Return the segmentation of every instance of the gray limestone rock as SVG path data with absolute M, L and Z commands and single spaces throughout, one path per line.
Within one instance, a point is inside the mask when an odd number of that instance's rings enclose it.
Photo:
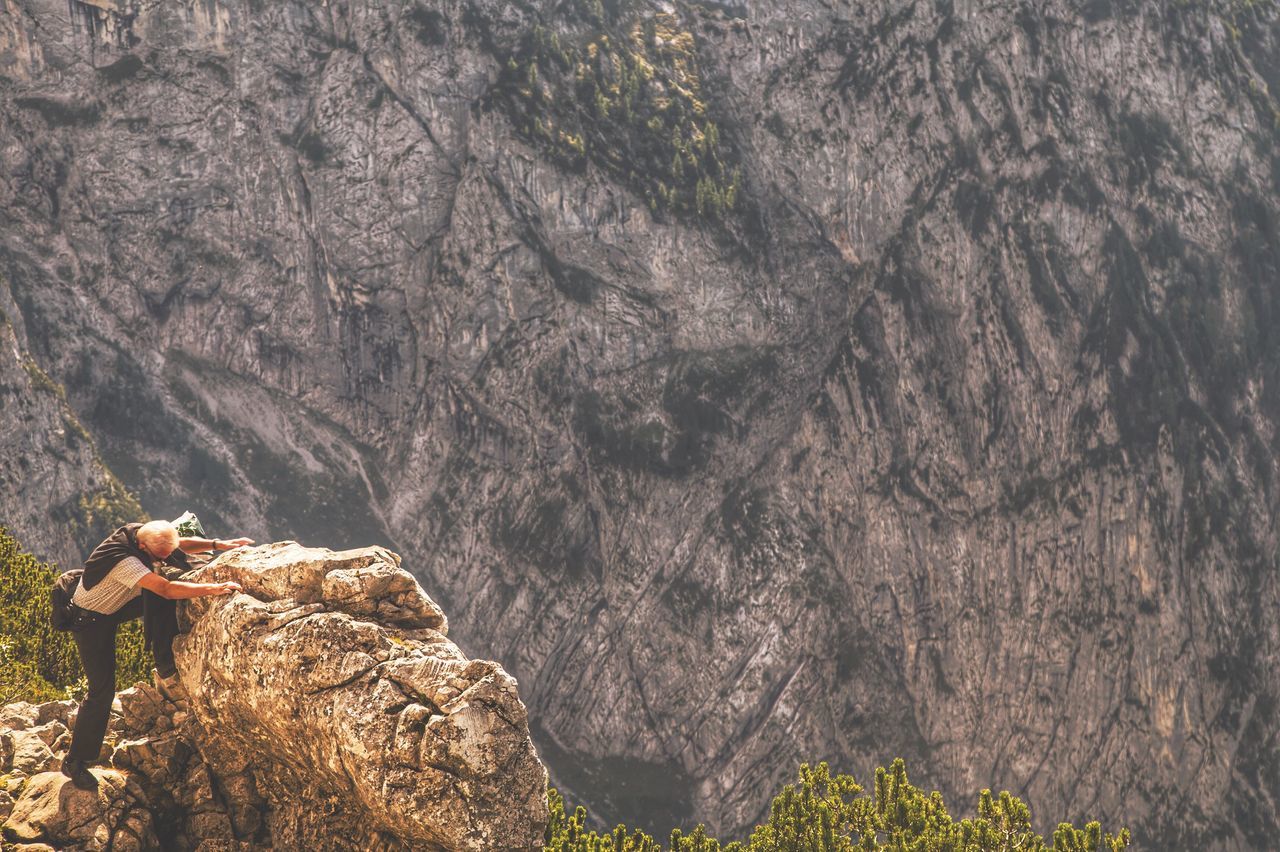
M 1280 627 L 1277 623 L 1280 209 L 1276 165 L 1278 15 L 1272 3 L 834 0 L 608 3 L 602 19 L 581 4 L 464 0 L 180 3 L 19 0 L 0 19 L 0 298 L 20 348 L 59 385 L 106 461 L 158 516 L 195 506 L 210 529 L 346 547 L 377 541 L 422 556 L 411 568 L 450 614 L 450 637 L 518 677 L 555 783 L 603 817 L 654 826 L 702 819 L 724 834 L 750 827 L 801 760 L 827 759 L 859 776 L 901 754 L 919 781 L 963 802 L 985 785 L 1018 792 L 1043 820 L 1092 818 L 1131 825 L 1143 848 L 1241 850 L 1268 846 L 1280 830 Z M 93 464 L 5 344 L 0 363 L 12 391 L 0 411 L 2 511 L 32 531 L 93 486 Z M 592 47 L 610 69 L 652 67 L 655 82 L 578 92 Z M 740 197 L 727 214 L 706 207 L 735 169 Z M 325 679 L 362 669 L 356 657 L 316 667 Z M 44 552 L 82 555 L 45 537 Z
M 0 523 L 38 558 L 54 560 L 64 566 L 76 566 L 94 544 L 109 532 L 123 514 L 138 512 L 137 504 L 104 464 L 91 437 L 67 401 L 63 387 L 39 366 L 28 351 L 13 318 L 21 315 L 13 304 L 4 271 L 0 267 L 0 492 L 4 493 Z
M 28 776 L 33 776 L 53 768 L 56 760 L 49 746 L 36 731 L 32 730 L 13 731 L 12 738 L 13 748 L 11 766 L 11 771 Z

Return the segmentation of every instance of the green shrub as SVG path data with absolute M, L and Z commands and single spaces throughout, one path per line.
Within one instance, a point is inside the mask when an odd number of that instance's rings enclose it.
M 1095 821 L 1082 830 L 1060 823 L 1049 846 L 1032 829 L 1029 807 L 1006 791 L 994 797 L 988 789 L 981 792 L 976 818 L 956 821 L 949 815 L 938 791 L 929 794 L 909 783 L 903 761 L 899 758 L 888 768 L 877 769 L 875 787 L 869 795 L 850 775 L 831 775 L 826 763 L 800 766 L 797 783 L 786 785 L 773 801 L 768 822 L 756 828 L 747 841 L 735 841 L 722 845 L 700 825 L 689 834 L 674 829 L 666 848 L 672 852 L 906 852 L 1121 852 L 1131 840 L 1127 828 L 1116 835 L 1104 833 Z M 646 833 L 621 826 L 604 835 L 586 828 L 587 813 L 581 806 L 568 816 L 562 797 L 554 789 L 548 791 L 550 814 L 544 849 L 548 852 L 661 852 L 662 846 Z
M 0 704 L 22 700 L 37 702 L 73 697 L 83 689 L 83 674 L 75 644 L 70 633 L 53 631 L 50 625 L 50 589 L 58 573 L 56 566 L 40 562 L 24 551 L 4 526 L 0 528 Z M 153 661 L 144 648 L 140 622 L 131 621 L 117 630 L 117 688 L 124 688 L 140 680 L 148 680 Z

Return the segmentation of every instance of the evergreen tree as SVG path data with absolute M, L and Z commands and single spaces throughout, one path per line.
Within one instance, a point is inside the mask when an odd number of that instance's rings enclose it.
M 1114 836 L 1103 832 L 1099 824 L 1091 821 L 1082 831 L 1064 823 L 1056 829 L 1051 847 L 1033 832 L 1028 806 L 1006 791 L 995 797 L 986 789 L 979 796 L 977 818 L 956 822 L 949 816 L 939 792 L 926 794 L 908 781 L 904 762 L 899 758 L 888 768 L 877 769 L 875 787 L 869 797 L 850 775 L 831 775 L 826 763 L 800 766 L 796 784 L 787 784 L 772 802 L 768 822 L 757 827 L 746 842 L 735 841 L 723 846 L 700 825 L 687 834 L 676 828 L 669 837 L 668 852 L 1123 852 L 1130 840 L 1127 829 Z M 587 810 L 579 806 L 571 817 L 565 814 L 563 798 L 554 790 L 548 790 L 550 816 L 544 849 L 559 852 L 661 852 L 661 846 L 639 829 L 628 833 L 623 825 L 604 835 L 586 829 Z
M 69 633 L 53 631 L 50 625 L 50 590 L 58 572 L 55 566 L 40 562 L 24 551 L 4 527 L 0 527 L 0 704 L 21 700 L 36 702 L 65 698 L 79 690 L 83 675 L 74 641 Z M 145 651 L 139 622 L 133 621 L 119 628 L 117 634 L 117 688 L 124 688 L 140 680 L 148 680 L 153 661 Z

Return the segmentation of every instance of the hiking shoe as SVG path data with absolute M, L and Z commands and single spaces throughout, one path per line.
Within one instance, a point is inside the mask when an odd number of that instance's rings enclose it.
M 98 780 L 90 770 L 88 762 L 82 760 L 66 759 L 62 762 L 61 773 L 70 779 L 74 786 L 80 789 L 87 790 L 95 789 L 98 785 Z
M 171 702 L 186 700 L 188 696 L 176 670 L 172 674 L 166 677 L 156 672 L 154 678 L 154 685 L 158 692 L 167 700 Z

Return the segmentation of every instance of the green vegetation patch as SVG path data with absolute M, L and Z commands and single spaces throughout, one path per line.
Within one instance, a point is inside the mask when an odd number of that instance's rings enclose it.
M 721 844 L 700 825 L 690 833 L 672 830 L 667 848 L 673 852 L 766 852 L 810 850 L 829 852 L 872 852 L 876 850 L 940 852 L 1116 852 L 1127 848 L 1131 839 L 1127 828 L 1115 835 L 1103 832 L 1099 822 L 1090 822 L 1083 830 L 1062 822 L 1054 832 L 1051 845 L 1032 830 L 1030 808 L 1006 791 L 995 797 L 988 789 L 979 795 L 976 818 L 956 820 L 949 815 L 939 792 L 926 793 L 909 782 L 903 760 L 897 759 L 888 769 L 878 768 L 873 790 L 866 791 L 850 775 L 832 775 L 826 763 L 800 766 L 797 783 L 787 785 L 773 800 L 768 821 L 754 830 L 748 840 Z M 579 807 L 569 815 L 562 797 L 554 790 L 548 790 L 550 817 L 543 850 L 552 852 L 660 852 L 664 847 L 646 832 L 621 825 L 604 834 L 588 829 L 586 809 Z
M 39 702 L 76 696 L 83 690 L 83 676 L 78 654 L 71 633 L 53 631 L 50 625 L 50 589 L 59 572 L 56 566 L 41 562 L 25 551 L 4 527 L 0 527 L 0 704 L 22 701 Z M 132 621 L 117 630 L 117 689 L 126 688 L 136 682 L 149 679 L 152 660 L 144 649 L 140 622 Z
M 507 110 L 519 131 L 568 169 L 582 169 L 591 161 L 631 186 L 646 198 L 651 209 L 721 219 L 741 206 L 742 174 L 737 151 L 724 139 L 710 115 L 697 59 L 695 39 L 676 14 L 628 11 L 625 7 L 607 14 L 599 0 L 576 0 L 570 5 L 572 22 L 553 31 L 539 24 L 512 49 L 496 51 L 502 68 L 494 99 Z
M 93 491 L 83 494 L 78 498 L 72 520 L 75 527 L 76 540 L 88 541 L 103 538 L 119 527 L 127 523 L 146 520 L 147 516 L 137 500 L 104 464 L 100 466 L 106 480 L 102 486 Z

